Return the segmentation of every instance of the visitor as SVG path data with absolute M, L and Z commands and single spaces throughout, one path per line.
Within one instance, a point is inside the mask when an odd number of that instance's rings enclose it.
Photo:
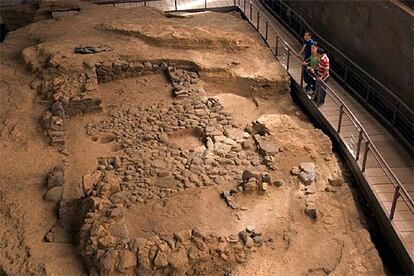
M 304 37 L 304 43 L 302 48 L 298 54 L 297 54 L 298 56 L 302 55 L 302 52 L 304 55 L 304 57 L 303 61 L 307 60 L 311 55 L 311 45 L 315 42 L 312 40 L 312 36 L 311 32 L 305 32 Z
M 324 49 L 320 47 L 318 47 L 317 51 L 318 57 L 318 61 L 316 73 L 316 79 L 312 78 L 310 78 L 311 87 L 314 92 L 316 89 L 316 82 L 322 83 L 320 82 L 322 82 L 326 83 L 328 80 L 330 75 L 329 74 L 329 69 L 330 65 L 329 63 L 329 59 Z M 323 89 L 318 89 L 318 90 L 314 97 L 313 98 L 318 107 L 319 107 L 324 104 L 326 95 L 326 91 Z
M 318 63 L 318 53 L 317 55 L 318 43 L 314 42 L 311 47 L 311 55 L 308 59 L 304 61 L 303 65 L 304 69 L 303 74 L 303 79 L 306 84 L 305 89 L 308 92 L 310 90 L 311 86 L 310 82 L 310 78 L 315 75 L 315 71 L 317 67 Z

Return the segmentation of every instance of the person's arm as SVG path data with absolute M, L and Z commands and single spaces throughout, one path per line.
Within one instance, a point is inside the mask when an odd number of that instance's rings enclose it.
M 302 54 L 304 50 L 306 45 L 303 45 L 302 49 L 300 51 L 297 55 L 299 56 L 302 55 Z

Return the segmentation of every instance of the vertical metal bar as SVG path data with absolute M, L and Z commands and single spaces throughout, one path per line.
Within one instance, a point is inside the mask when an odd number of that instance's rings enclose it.
M 236 6 L 236 0 L 233 1 L 233 6 Z
M 368 154 L 369 150 L 369 141 L 366 141 L 365 146 L 364 154 L 362 162 L 362 172 L 365 172 L 365 170 L 367 159 Z
M 246 0 L 243 0 L 243 12 L 245 16 L 246 14 Z
M 144 6 L 147 6 L 147 4 L 145 0 L 144 2 Z
M 306 69 L 303 65 L 302 63 L 301 65 L 301 73 L 300 82 L 300 86 L 303 87 L 304 77 L 304 73 Z
M 207 8 L 207 0 L 204 1 L 205 5 L 204 6 L 206 10 Z
M 338 127 L 337 132 L 340 133 L 342 123 L 343 113 L 344 113 L 343 108 L 344 108 L 343 104 L 341 104 L 340 109 L 339 116 Z
M 177 10 L 177 0 L 174 0 L 175 10 L 176 12 Z
M 265 39 L 267 42 L 268 38 L 268 22 L 266 19 L 265 24 Z
M 279 38 L 277 34 L 276 35 L 275 50 L 275 56 L 279 55 L 278 54 L 278 46 Z
M 348 67 L 345 68 L 344 83 L 347 83 L 348 73 L 348 69 L 349 71 Z
M 260 34 L 260 28 L 259 30 L 260 26 L 260 14 L 258 10 L 257 13 L 257 29 Z
M 395 187 L 395 190 L 392 204 L 389 217 L 390 220 L 393 220 L 394 215 L 395 211 L 398 198 L 400 195 L 400 186 L 396 186 L 398 187 Z
M 395 132 L 394 131 L 394 126 L 395 122 L 398 109 L 399 102 L 397 99 L 396 102 L 394 105 L 394 109 L 393 116 L 391 124 L 391 133 Z
M 368 88 L 366 97 L 364 102 L 365 106 L 365 108 L 368 104 L 368 102 L 371 90 L 371 89 L 370 85 Z
M 360 152 L 363 135 L 363 133 L 362 128 L 359 132 L 358 142 L 357 145 L 356 159 L 358 162 L 359 158 Z
M 287 72 L 289 70 L 290 60 L 290 48 L 288 47 L 287 55 L 286 66 L 287 70 L 286 68 Z
M 252 4 L 250 1 L 250 21 L 252 21 Z

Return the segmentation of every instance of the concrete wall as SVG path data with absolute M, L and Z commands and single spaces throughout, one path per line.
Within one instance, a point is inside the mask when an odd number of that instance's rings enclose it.
M 413 86 L 414 34 L 414 20 L 413 11 L 398 2 L 367 0 L 369 1 L 305 1 L 284 1 L 306 21 L 310 24 L 315 31 L 350 58 L 366 71 L 373 76 L 403 100 L 408 105 L 414 107 Z

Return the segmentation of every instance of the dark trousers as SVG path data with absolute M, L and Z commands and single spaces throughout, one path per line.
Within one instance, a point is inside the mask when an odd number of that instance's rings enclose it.
M 315 103 L 319 106 L 324 104 L 326 95 L 326 91 L 324 88 L 320 87 L 320 89 L 317 89 L 316 92 L 314 99 Z M 314 84 L 311 84 L 313 90 L 315 90 L 316 86 L 316 80 L 312 79 L 313 83 Z M 329 77 L 323 81 L 326 85 L 327 81 L 328 83 Z
M 308 84 L 310 84 L 310 81 L 311 77 L 307 69 L 307 66 L 305 65 L 302 66 L 303 74 L 303 81 Z

